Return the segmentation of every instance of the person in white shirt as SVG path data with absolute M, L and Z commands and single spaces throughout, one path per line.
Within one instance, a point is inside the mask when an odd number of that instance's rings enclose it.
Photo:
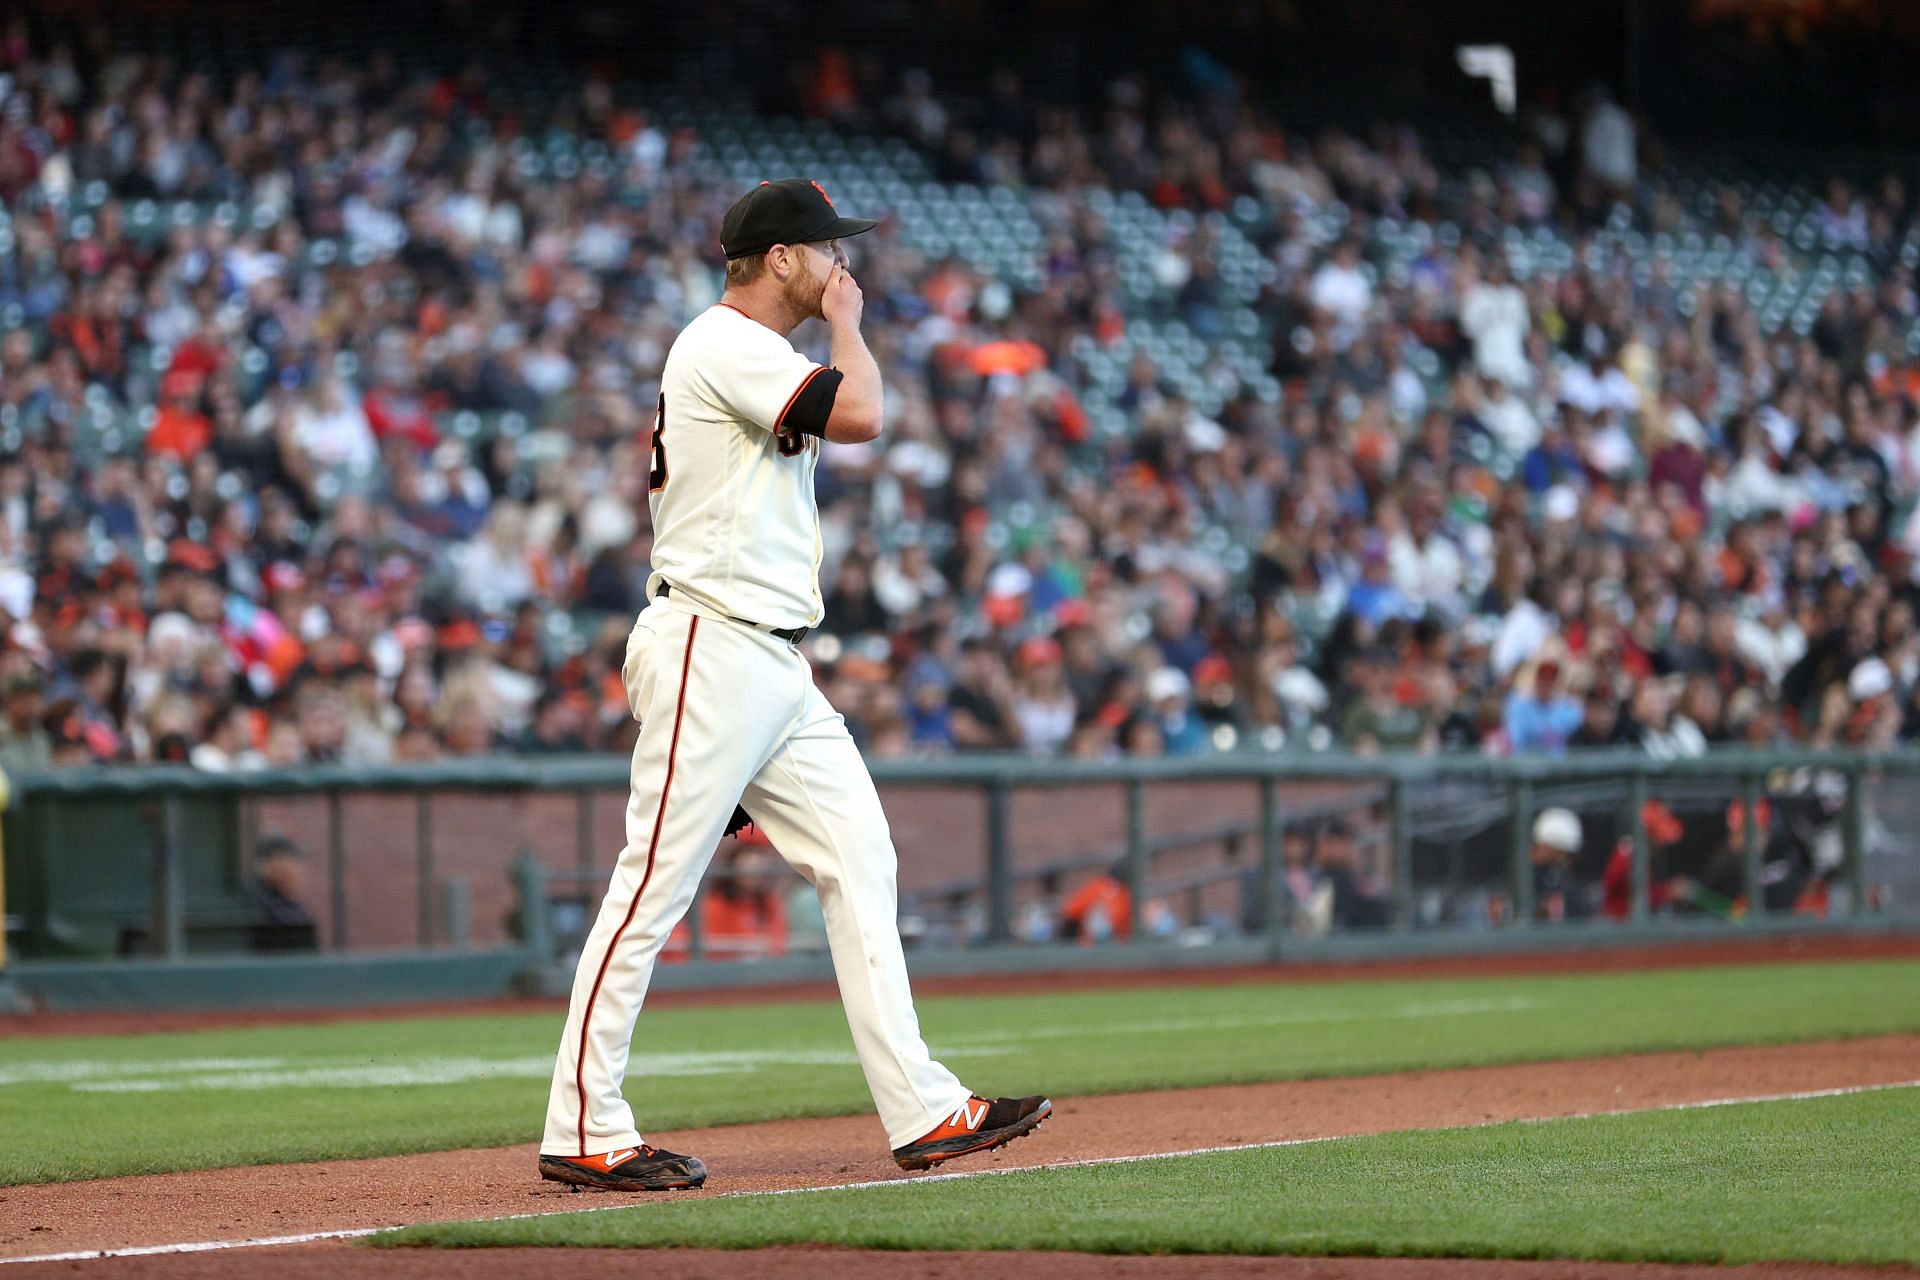
M 1637 131 L 1632 117 L 1614 101 L 1604 86 L 1596 86 L 1591 95 L 1591 104 L 1582 123 L 1582 158 L 1586 172 L 1617 195 L 1629 192 L 1637 180 Z
M 1361 268 L 1359 248 L 1352 240 L 1342 240 L 1335 248 L 1331 258 L 1316 271 L 1309 284 L 1309 300 L 1314 307 L 1327 313 L 1334 321 L 1332 340 L 1336 350 L 1344 351 L 1358 336 L 1373 299 L 1372 285 Z
M 1603 351 L 1591 351 L 1586 363 L 1570 366 L 1562 376 L 1558 399 L 1593 418 L 1609 410 L 1619 414 L 1635 413 L 1641 405 L 1641 391 L 1620 368 L 1608 360 Z
M 1489 265 L 1487 278 L 1471 281 L 1463 291 L 1460 314 L 1461 328 L 1473 342 L 1475 366 L 1484 377 L 1523 389 L 1532 382 L 1532 371 L 1525 354 L 1525 343 L 1531 321 L 1524 292 L 1510 281 L 1504 260 L 1496 257 Z
M 581 956 L 551 1086 L 538 1170 L 547 1180 L 619 1190 L 671 1190 L 704 1184 L 704 1163 L 646 1144 L 621 1090 L 631 1042 L 657 954 L 689 907 L 722 835 L 752 822 L 816 890 L 855 1048 L 898 1164 L 911 1170 L 1000 1146 L 1035 1129 L 1053 1110 L 1045 1096 L 990 1100 L 975 1096 L 930 1054 L 919 1030 L 897 926 L 896 853 L 875 786 L 843 719 L 820 690 L 798 644 L 825 613 L 818 576 L 823 546 L 813 480 L 823 446 L 875 440 L 885 419 L 880 371 L 859 330 L 864 302 L 839 241 L 872 228 L 873 220 L 842 217 L 819 184 L 796 178 L 760 185 L 736 202 L 721 223 L 728 282 L 723 300 L 688 323 L 665 359 L 648 486 L 654 533 L 649 599 L 629 638 L 622 680 L 640 729 L 633 756 L 626 845 Z M 827 323 L 832 366 L 821 366 L 795 350 L 788 335 L 814 317 Z
M 1495 674 L 1503 680 L 1536 652 L 1547 639 L 1557 631 L 1557 618 L 1545 607 L 1548 595 L 1545 583 L 1538 581 L 1530 585 L 1528 592 L 1501 619 L 1491 650 L 1491 665 Z
M 302 399 L 294 411 L 293 436 L 300 449 L 322 466 L 347 468 L 357 472 L 369 471 L 378 459 L 378 446 L 367 418 L 356 396 L 350 393 L 337 376 L 327 373 L 318 379 L 310 395 Z
M 1424 504 L 1417 504 L 1409 515 L 1406 528 L 1396 531 L 1389 540 L 1388 559 L 1395 583 L 1411 602 L 1451 613 L 1460 608 L 1464 565 L 1454 541 L 1440 529 L 1430 510 Z
M 1474 414 L 1493 434 L 1508 454 L 1516 458 L 1523 457 L 1539 442 L 1542 433 L 1539 421 L 1522 397 L 1513 393 L 1506 382 L 1498 378 L 1490 378 L 1485 393 Z

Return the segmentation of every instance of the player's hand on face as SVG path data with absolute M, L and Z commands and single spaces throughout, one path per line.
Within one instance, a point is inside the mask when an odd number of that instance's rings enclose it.
M 831 325 L 849 324 L 858 325 L 863 313 L 863 295 L 857 283 L 843 264 L 836 263 L 830 270 L 822 295 L 821 310 L 824 319 Z

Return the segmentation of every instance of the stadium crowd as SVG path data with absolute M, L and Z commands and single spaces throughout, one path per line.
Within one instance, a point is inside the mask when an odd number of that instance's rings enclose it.
M 1902 246 L 1914 209 L 1900 182 L 1825 189 L 1825 232 L 1874 263 L 1872 279 L 1827 301 L 1809 332 L 1770 331 L 1738 288 L 1686 289 L 1588 240 L 1620 208 L 1650 230 L 1689 217 L 1642 168 L 1633 121 L 1604 98 L 1510 146 L 1500 166 L 1446 173 L 1409 129 L 1298 136 L 1219 82 L 1167 100 L 1120 80 L 1095 109 L 1048 106 L 1000 74 L 977 101 L 946 95 L 912 72 L 867 97 L 822 62 L 813 109 L 846 125 L 904 136 L 944 179 L 1014 186 L 1046 231 L 1036 290 L 915 252 L 892 219 L 850 247 L 890 397 L 881 440 L 827 451 L 819 473 L 826 621 L 806 646 L 866 750 L 879 756 L 993 749 L 1086 757 L 1280 747 L 1520 752 L 1617 745 L 1680 756 L 1720 742 L 1884 745 L 1920 733 L 1920 634 L 1915 625 L 1920 377 L 1904 343 L 1918 305 Z M 590 78 L 547 119 L 526 120 L 477 73 L 415 77 L 391 61 L 277 60 L 227 83 L 97 41 L 49 39 L 16 23 L 0 52 L 0 628 L 0 764 L 183 760 L 208 769 L 625 748 L 633 732 L 617 672 L 648 572 L 648 440 L 660 366 L 679 325 L 719 297 L 718 219 L 735 195 L 690 130 L 664 128 L 607 83 Z M 1282 396 L 1233 383 L 1208 414 L 1137 354 L 1113 403 L 1128 430 L 1094 432 L 1074 340 L 1112 344 L 1130 319 L 1104 222 L 1077 195 L 1095 185 L 1203 213 L 1251 196 L 1269 212 L 1259 310 Z M 1205 222 L 1159 250 L 1168 311 L 1205 335 L 1225 302 Z M 513 139 L 549 127 L 604 142 L 611 163 L 531 178 L 512 162 Z M 1728 186 L 1703 225 L 1764 261 L 1795 252 Z M 1562 226 L 1581 249 L 1567 272 L 1509 270 L 1506 233 L 1538 225 Z M 1374 225 L 1387 217 L 1425 235 L 1411 271 L 1380 270 Z M 230 204 L 245 216 L 134 227 L 140 202 Z M 1202 527 L 1226 529 L 1248 560 L 1231 570 Z M 1332 239 L 1316 214 L 1348 212 Z

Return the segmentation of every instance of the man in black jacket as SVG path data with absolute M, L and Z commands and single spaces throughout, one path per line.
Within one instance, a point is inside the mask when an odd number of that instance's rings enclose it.
M 312 915 L 299 899 L 304 879 L 304 851 L 290 839 L 282 836 L 270 836 L 259 845 L 254 856 L 254 878 L 250 895 L 253 912 L 250 942 L 251 949 L 260 952 L 317 950 L 317 933 Z

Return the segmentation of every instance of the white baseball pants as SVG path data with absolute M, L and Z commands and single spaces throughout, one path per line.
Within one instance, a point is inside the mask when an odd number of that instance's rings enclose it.
M 934 1128 L 970 1095 L 966 1087 L 930 1055 L 919 1030 L 897 927 L 896 856 L 878 794 L 843 720 L 813 683 L 810 665 L 791 645 L 674 596 L 650 603 L 630 634 L 623 675 L 631 709 L 642 725 L 633 756 L 625 845 L 580 961 L 552 1083 L 541 1153 L 570 1156 L 600 1154 L 643 1142 L 622 1089 L 634 1029 L 658 953 L 688 909 L 738 800 L 742 801 L 772 845 L 819 892 L 830 951 L 859 1060 L 892 1148 L 907 1144 Z

